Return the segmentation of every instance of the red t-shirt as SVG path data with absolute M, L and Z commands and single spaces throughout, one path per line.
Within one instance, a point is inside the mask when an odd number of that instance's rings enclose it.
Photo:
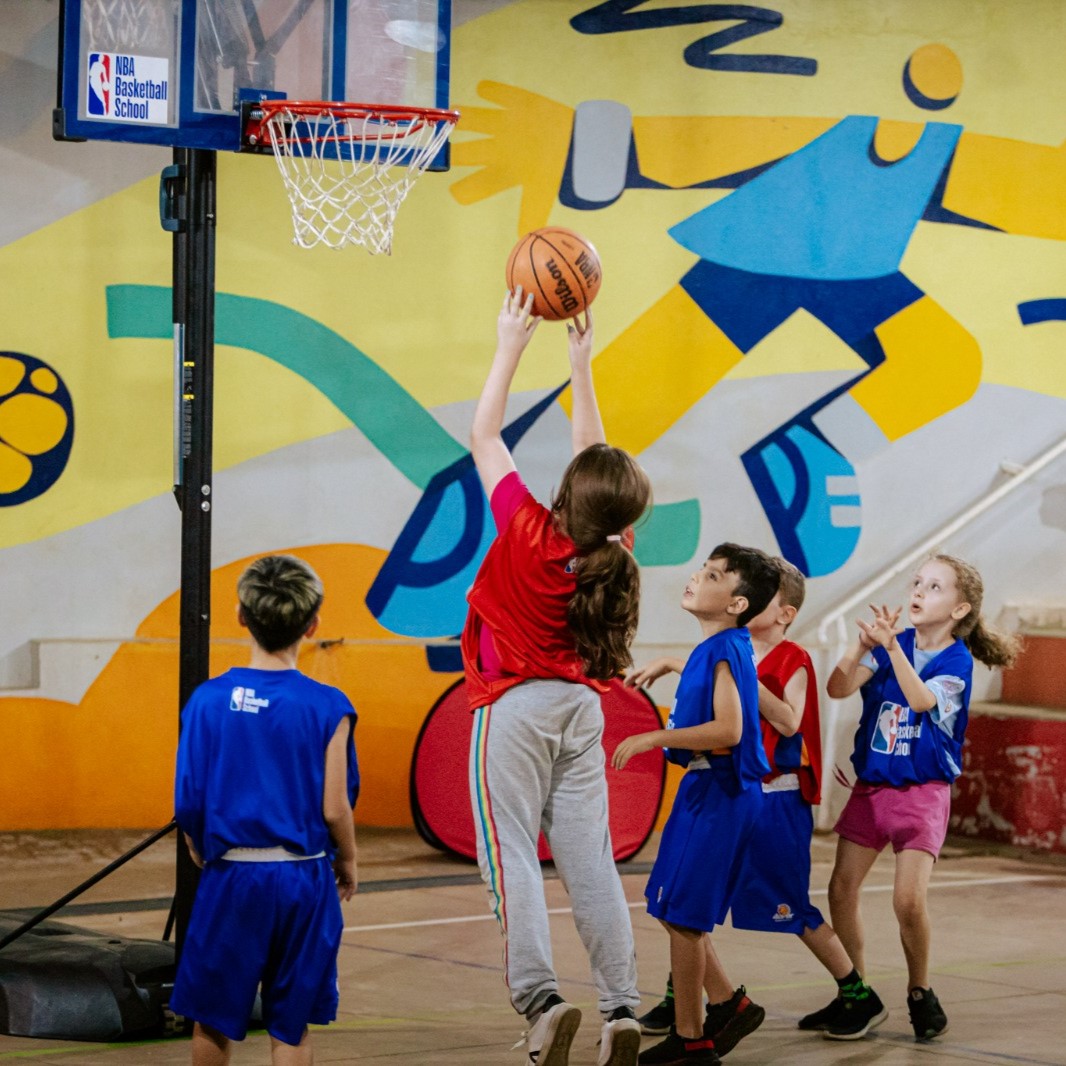
M 819 803 L 822 764 L 818 692 L 812 660 L 806 650 L 794 642 L 785 640 L 770 650 L 758 664 L 758 679 L 774 695 L 783 701 L 785 687 L 797 670 L 805 669 L 807 673 L 806 700 L 799 728 L 792 737 L 785 737 L 764 719 L 760 718 L 764 748 L 772 770 L 765 780 L 789 773 L 798 774 L 801 794 L 812 805 Z
M 514 685 L 533 678 L 554 678 L 586 684 L 600 692 L 607 690 L 607 683 L 588 678 L 568 627 L 568 608 L 576 586 L 574 565 L 578 552 L 572 540 L 556 529 L 550 510 L 537 502 L 514 471 L 503 478 L 493 492 L 491 504 L 498 529 L 497 539 L 491 544 L 467 599 L 470 607 L 461 642 L 469 702 L 472 710 L 491 703 Z

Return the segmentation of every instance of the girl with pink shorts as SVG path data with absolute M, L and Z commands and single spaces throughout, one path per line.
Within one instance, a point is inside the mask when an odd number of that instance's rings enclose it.
M 1009 666 L 1017 652 L 1017 641 L 991 630 L 980 616 L 984 582 L 972 566 L 949 555 L 934 555 L 921 566 L 912 582 L 909 605 L 910 629 L 896 627 L 903 608 L 873 607 L 873 621 L 858 620 L 859 637 L 835 668 L 826 686 L 830 698 L 843 699 L 861 690 L 863 705 L 852 758 L 858 781 L 835 827 L 840 839 L 828 892 L 832 923 L 860 974 L 865 975 L 863 929 L 859 906 L 860 887 L 879 853 L 889 844 L 897 857 L 893 901 L 908 971 L 908 1008 L 916 1040 L 928 1040 L 947 1031 L 948 1020 L 928 982 L 930 926 L 926 900 L 930 875 L 948 830 L 951 784 L 961 770 L 974 658 L 989 666 Z M 880 1000 L 874 995 L 868 1009 L 825 1029 L 825 1037 L 856 1040 L 888 1017 Z

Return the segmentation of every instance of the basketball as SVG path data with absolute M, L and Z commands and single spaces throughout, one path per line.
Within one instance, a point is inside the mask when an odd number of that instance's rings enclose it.
M 507 287 L 512 293 L 521 285 L 524 294 L 534 293 L 533 314 L 548 320 L 568 319 L 583 312 L 596 296 L 601 285 L 602 269 L 598 255 L 592 244 L 576 232 L 562 227 L 546 227 L 528 233 L 517 242 L 508 259 L 505 274 Z

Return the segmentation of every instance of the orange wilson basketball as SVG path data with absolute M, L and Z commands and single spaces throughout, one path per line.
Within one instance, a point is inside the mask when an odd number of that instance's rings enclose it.
M 533 313 L 549 320 L 569 319 L 583 312 L 598 293 L 602 278 L 602 269 L 598 255 L 592 244 L 574 231 L 561 227 L 547 227 L 530 232 L 522 237 L 511 252 L 506 268 L 506 284 L 512 293 L 521 284 L 524 294 L 534 293 Z

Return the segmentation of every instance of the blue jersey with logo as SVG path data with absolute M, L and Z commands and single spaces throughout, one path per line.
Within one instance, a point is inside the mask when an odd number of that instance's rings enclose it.
M 338 689 L 313 680 L 295 669 L 278 671 L 235 668 L 198 686 L 182 711 L 175 788 L 175 815 L 181 829 L 189 834 L 205 862 L 212 862 L 232 847 L 265 848 L 281 846 L 298 855 L 335 854 L 323 813 L 326 750 L 340 723 L 349 717 L 354 732 L 356 714 L 346 695 Z M 348 741 L 348 797 L 354 805 L 359 782 L 353 732 Z
M 919 670 L 919 677 L 935 690 L 950 687 L 957 707 L 945 708 L 938 695 L 938 706 L 927 712 L 916 713 L 909 707 L 896 678 L 887 651 L 879 646 L 872 650 L 878 669 L 861 689 L 863 709 L 856 735 L 852 763 L 860 781 L 897 787 L 936 780 L 953 781 L 961 771 L 961 752 L 968 716 L 973 666 L 973 656 L 960 638 L 934 656 Z M 912 666 L 915 661 L 915 630 L 909 627 L 897 636 L 898 643 Z
M 701 642 L 690 655 L 682 672 L 667 727 L 677 729 L 709 723 L 714 720 L 713 699 L 715 667 L 722 661 L 727 662 L 740 694 L 744 730 L 740 742 L 728 750 L 736 777 L 742 788 L 760 782 L 770 770 L 763 748 L 759 721 L 757 669 L 749 632 L 745 626 L 719 632 Z M 664 753 L 669 760 L 686 767 L 694 756 L 691 750 L 666 748 Z

